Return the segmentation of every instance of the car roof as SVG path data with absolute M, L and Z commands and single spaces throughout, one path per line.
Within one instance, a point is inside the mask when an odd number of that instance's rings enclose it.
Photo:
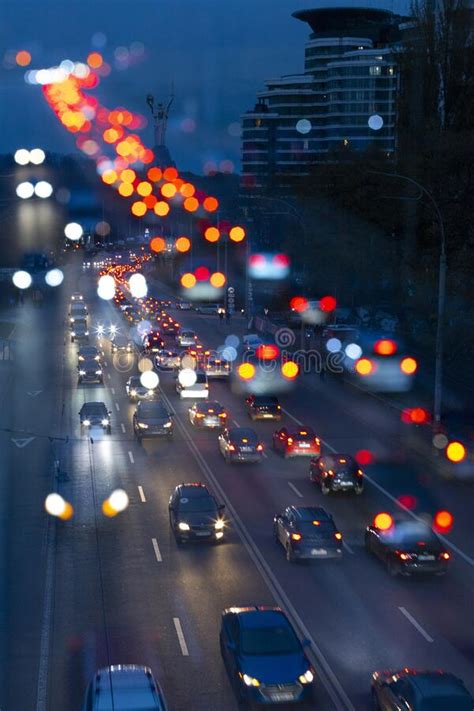
M 79 348 L 79 352 L 99 352 L 99 350 L 96 346 L 90 345 L 84 345 Z
M 240 608 L 237 613 L 241 627 L 245 629 L 280 626 L 284 624 L 291 626 L 284 612 L 278 608 L 252 607 L 254 608 Z
M 136 375 L 132 375 L 134 376 L 130 376 L 130 382 L 137 383 L 137 382 L 141 383 L 140 376 Z
M 141 413 L 156 413 L 154 412 L 164 413 L 168 414 L 168 411 L 163 402 L 159 401 L 140 401 L 137 405 L 137 409 L 139 409 Z
M 182 483 L 175 488 L 179 491 L 181 495 L 185 494 L 187 498 L 200 498 L 210 496 L 210 493 L 207 487 L 203 484 L 199 482 L 193 483 Z
M 311 521 L 315 520 L 320 521 L 328 521 L 332 520 L 332 516 L 322 507 L 303 507 L 291 506 L 292 510 L 295 515 L 301 522 L 306 521 Z
M 104 402 L 95 401 L 91 401 L 89 402 L 85 402 L 82 407 L 91 410 L 97 410 L 106 408 L 106 406 Z
M 323 456 L 324 461 L 328 463 L 331 467 L 336 468 L 341 465 L 353 465 L 358 466 L 357 462 L 353 456 L 339 453 L 335 453 Z M 346 460 L 345 462 L 340 460 Z
M 219 409 L 219 408 L 223 409 L 223 406 L 217 401 L 208 401 L 204 402 L 198 402 L 193 404 L 197 407 L 197 409 L 201 408 L 206 410 L 210 408 L 213 409 Z
M 119 665 L 99 670 L 95 678 L 95 686 L 94 711 L 150 711 L 163 708 L 159 700 L 151 672 L 148 668 L 131 665 Z
M 425 699 L 432 697 L 436 697 L 440 694 L 449 694 L 453 696 L 459 695 L 462 698 L 468 694 L 466 688 L 461 680 L 453 674 L 442 672 L 422 672 L 407 676 L 413 686 L 417 688 L 421 696 Z
M 229 437 L 238 439 L 242 438 L 257 438 L 257 433 L 252 428 L 238 427 L 233 427 L 229 429 Z

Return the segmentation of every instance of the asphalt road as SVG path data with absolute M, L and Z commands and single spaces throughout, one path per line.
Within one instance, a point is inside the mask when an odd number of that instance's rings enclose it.
M 316 709 L 369 709 L 371 671 L 391 667 L 445 668 L 460 675 L 473 692 L 472 591 L 474 576 L 474 547 L 468 493 L 435 481 L 423 462 L 407 448 L 399 415 L 380 401 L 329 379 L 319 382 L 308 376 L 282 400 L 286 420 L 307 423 L 322 437 L 326 451 L 352 452 L 366 448 L 374 453 L 364 496 L 324 496 L 309 482 L 307 461 L 282 459 L 268 448 L 262 465 L 227 466 L 218 451 L 215 432 L 195 431 L 187 419 L 188 404 L 177 399 L 172 373 L 160 373 L 162 395 L 176 414 L 173 442 L 135 441 L 130 423 L 134 409 L 125 395 L 125 380 L 137 371 L 133 356 L 120 365 L 105 345 L 105 385 L 77 386 L 77 347 L 69 342 L 65 321 L 69 293 L 80 287 L 86 294 L 94 323 L 120 319 L 113 307 L 95 297 L 93 275 L 81 276 L 75 268 L 70 270 L 58 314 L 28 321 L 36 358 L 28 348 L 16 371 L 14 423 L 37 438 L 21 449 L 10 442 L 9 478 L 12 516 L 8 548 L 13 583 L 9 609 L 11 649 L 2 711 L 79 710 L 85 686 L 97 668 L 110 663 L 148 663 L 163 686 L 170 709 L 214 709 L 218 711 L 237 708 L 218 650 L 219 613 L 228 605 L 279 603 L 285 608 L 303 636 L 312 639 L 311 654 L 317 670 Z M 394 580 L 363 548 L 363 531 L 378 510 L 395 510 L 398 495 L 414 493 L 418 503 L 413 515 L 418 516 L 449 504 L 456 514 L 456 525 L 448 540 L 454 558 L 446 579 Z M 272 538 L 272 516 L 292 503 L 325 506 L 333 515 L 346 543 L 343 560 L 291 566 Z M 167 501 L 176 483 L 199 480 L 207 484 L 227 507 L 229 531 L 222 545 L 178 547 L 169 531 Z M 112 411 L 112 435 L 80 435 L 78 412 L 83 401 L 104 400 Z M 206 345 L 216 348 L 235 325 L 222 326 L 211 317 L 175 312 L 184 325 L 194 328 Z M 61 494 L 75 507 L 73 520 L 47 525 L 41 499 L 55 481 Z M 248 424 L 242 400 L 226 383 L 211 382 L 211 397 L 222 401 L 238 424 Z M 112 520 L 104 517 L 100 505 L 118 486 L 129 492 L 130 508 Z M 252 423 L 268 446 L 275 426 L 271 423 Z M 60 477 L 54 481 L 55 446 L 60 448 Z M 13 421 L 4 407 L 2 423 Z M 42 390 L 37 396 L 17 394 Z M 47 436 L 59 437 L 53 447 Z M 3 432 L 5 448 L 11 434 Z

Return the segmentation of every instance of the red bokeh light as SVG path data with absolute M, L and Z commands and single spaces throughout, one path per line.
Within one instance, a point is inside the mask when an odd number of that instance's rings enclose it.
M 433 526 L 436 532 L 441 533 L 447 533 L 451 531 L 454 522 L 454 518 L 450 512 L 446 510 L 441 510 L 436 513 L 434 519 Z
M 264 344 L 257 347 L 256 351 L 256 355 L 259 359 L 264 360 L 272 360 L 278 357 L 280 352 L 278 346 L 271 344 Z
M 335 297 L 331 296 L 323 296 L 320 301 L 320 309 L 324 312 L 331 312 L 335 310 L 337 306 L 337 301 Z
M 299 313 L 305 312 L 308 308 L 308 302 L 306 298 L 299 296 L 295 296 L 290 301 L 290 307 Z
M 402 494 L 397 499 L 400 504 L 404 507 L 409 510 L 414 510 L 417 505 L 417 498 L 410 494 Z
M 371 451 L 366 449 L 362 449 L 355 453 L 355 458 L 357 462 L 361 465 L 367 465 L 373 463 L 374 457 Z
M 288 256 L 284 254 L 275 254 L 273 257 L 273 262 L 276 266 L 284 268 L 289 266 L 290 264 L 290 260 Z
M 210 271 L 207 267 L 203 266 L 199 266 L 201 267 L 196 268 L 194 272 L 195 278 L 196 276 L 197 281 L 206 281 L 209 279 L 210 275 Z

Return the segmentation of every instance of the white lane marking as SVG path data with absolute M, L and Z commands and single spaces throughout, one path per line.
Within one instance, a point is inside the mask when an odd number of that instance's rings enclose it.
M 344 549 L 348 551 L 350 554 L 354 554 L 354 552 L 350 545 L 344 541 L 343 540 L 343 545 Z
M 157 562 L 162 562 L 162 557 L 157 540 L 156 538 L 152 538 L 153 550 L 154 548 L 155 555 Z
M 120 409 L 120 407 L 119 402 L 118 404 L 116 401 L 115 406 L 118 412 Z
M 135 460 L 134 459 L 133 453 L 130 451 L 128 451 L 128 455 L 131 463 L 134 464 Z
M 303 498 L 303 495 L 296 487 L 292 482 L 288 482 L 288 485 L 294 492 L 298 497 Z
M 262 454 L 264 458 L 268 458 L 268 456 L 266 452 L 264 451 L 263 450 Z
M 142 503 L 144 503 L 147 501 L 146 498 L 143 488 L 141 485 L 138 485 L 138 489 L 140 498 Z
M 127 432 L 126 431 L 126 429 L 124 423 L 121 423 L 121 428 L 123 433 Z
M 266 560 L 231 503 L 223 488 L 194 442 L 189 436 L 186 427 L 177 414 L 175 420 L 177 426 L 183 435 L 186 445 L 195 459 L 204 475 L 209 479 L 222 501 L 226 503 L 226 507 L 229 514 L 244 546 L 278 605 L 283 607 L 294 624 L 299 629 L 301 636 L 311 641 L 311 650 L 308 654 L 319 671 L 319 676 L 337 711 L 355 711 L 355 708 L 328 661 L 273 572 Z M 169 408 L 173 409 L 168 398 L 160 387 L 161 395 Z
M 107 373 L 107 376 L 110 380 L 111 378 L 111 374 L 109 373 Z
M 236 427 L 240 427 L 239 423 L 234 418 L 232 421 L 233 423 Z
M 115 394 L 115 389 L 113 386 L 111 389 L 111 392 L 114 396 Z
M 52 517 L 48 517 L 46 536 L 47 557 L 41 629 L 39 663 L 36 701 L 36 711 L 46 711 L 47 706 L 48 688 L 49 657 L 50 647 L 50 637 L 52 626 L 53 603 L 54 597 L 54 583 L 56 563 L 55 553 L 56 551 L 56 525 Z
M 11 438 L 11 441 L 15 444 L 17 448 L 23 448 L 25 447 L 32 442 L 35 438 L 34 435 L 33 437 L 21 438 Z
M 174 616 L 173 620 L 176 632 L 180 646 L 181 650 L 183 656 L 189 656 L 189 652 L 187 646 L 184 635 L 179 618 L 175 617 Z
M 402 613 L 425 639 L 428 642 L 433 644 L 434 640 L 423 628 L 411 614 L 403 607 L 399 607 L 400 612 Z

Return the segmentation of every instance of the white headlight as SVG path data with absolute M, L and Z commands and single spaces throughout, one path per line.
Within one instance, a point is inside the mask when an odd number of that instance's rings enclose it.
M 138 424 L 139 428 L 146 429 L 148 428 L 148 425 L 145 423 L 141 423 L 139 422 Z
M 247 675 L 248 674 L 244 674 L 242 678 L 243 678 L 244 683 L 248 686 L 254 686 L 256 687 L 260 686 L 260 682 L 256 679 Z
M 218 530 L 222 530 L 224 527 L 224 521 L 221 519 L 219 519 L 215 524 L 215 529 Z
M 186 523 L 184 522 L 180 522 L 178 525 L 179 530 L 184 531 L 188 531 L 190 530 L 190 526 Z
M 83 425 L 86 426 L 90 426 L 91 422 L 90 424 L 90 421 L 87 419 L 83 421 Z
M 133 388 L 130 392 L 131 396 L 134 397 L 137 395 L 137 391 L 134 389 Z
M 309 668 L 304 674 L 299 676 L 299 681 L 303 684 L 308 684 L 312 682 L 314 678 L 314 674 L 313 673 Z
M 79 373 L 79 375 L 84 376 L 86 375 L 86 371 L 82 370 L 80 370 Z
M 97 370 L 96 373 L 96 375 L 102 375 L 102 370 Z
M 109 425 L 109 420 L 107 419 L 103 419 L 101 422 L 102 425 L 105 426 Z
M 168 422 L 164 424 L 164 428 L 171 428 L 172 426 L 172 422 L 170 422 L 172 421 Z

